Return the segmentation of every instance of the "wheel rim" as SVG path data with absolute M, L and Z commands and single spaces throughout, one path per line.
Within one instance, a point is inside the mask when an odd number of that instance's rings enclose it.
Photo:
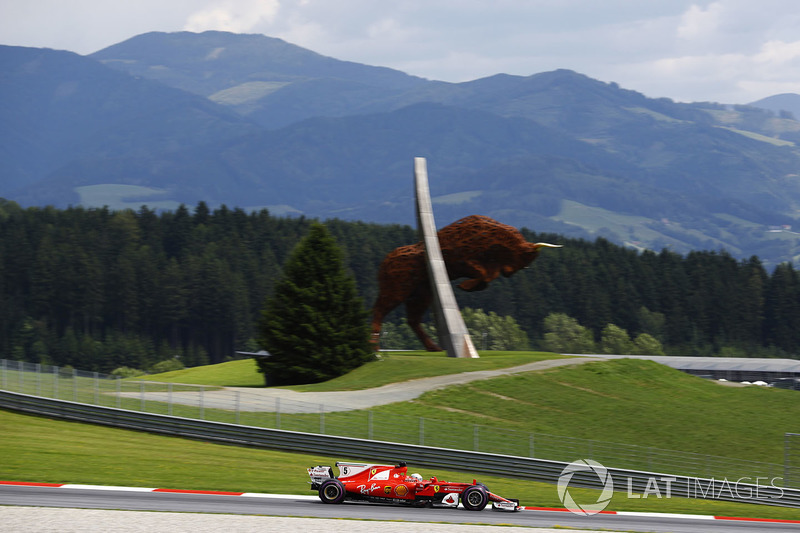
M 467 496 L 467 502 L 472 506 L 477 506 L 481 504 L 483 500 L 483 496 L 478 489 L 470 492 Z
M 324 494 L 327 499 L 334 500 L 340 495 L 339 487 L 335 484 L 330 484 L 324 488 Z

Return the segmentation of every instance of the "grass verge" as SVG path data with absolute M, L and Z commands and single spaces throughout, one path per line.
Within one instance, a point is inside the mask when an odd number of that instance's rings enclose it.
M 73 422 L 57 421 L 0 410 L 0 452 L 4 460 L 0 463 L 0 480 L 11 481 L 69 483 L 219 491 L 310 494 L 305 467 L 317 464 L 331 465 L 338 460 L 364 460 L 358 457 L 328 457 L 222 445 Z M 685 499 L 647 498 L 629 499 L 624 492 L 617 492 L 608 510 L 679 513 L 782 519 L 797 519 L 797 509 Z M 561 507 L 554 485 L 521 480 L 479 475 L 478 479 L 499 495 L 518 498 L 524 506 Z M 477 476 L 468 470 L 457 472 L 434 469 L 418 469 L 410 465 L 413 471 L 419 470 L 425 478 L 434 475 L 447 481 L 469 481 Z M 586 489 L 569 489 L 576 501 L 595 502 L 598 492 Z

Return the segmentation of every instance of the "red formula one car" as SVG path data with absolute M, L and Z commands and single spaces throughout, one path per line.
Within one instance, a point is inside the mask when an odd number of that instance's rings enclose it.
M 452 483 L 440 480 L 434 477 L 425 480 L 418 474 L 408 475 L 406 463 L 402 462 L 398 466 L 342 462 L 336 462 L 341 474 L 334 478 L 332 467 L 326 466 L 318 466 L 307 469 L 311 482 L 311 489 L 317 491 L 322 502 L 331 504 L 340 503 L 346 500 L 364 500 L 373 502 L 398 503 L 457 508 L 460 500 L 464 508 L 475 511 L 482 511 L 490 501 L 494 510 L 520 511 L 519 501 L 514 499 L 506 499 L 492 493 L 483 485 L 474 480 L 470 483 Z

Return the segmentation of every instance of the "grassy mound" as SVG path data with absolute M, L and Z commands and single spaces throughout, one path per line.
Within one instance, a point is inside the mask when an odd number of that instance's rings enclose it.
M 488 379 L 429 392 L 415 400 L 373 408 L 376 432 L 374 438 L 394 440 L 397 436 L 377 434 L 380 419 L 394 420 L 392 427 L 415 428 L 408 432 L 415 440 L 419 417 L 444 422 L 436 432 L 448 437 L 448 442 L 425 441 L 426 445 L 472 448 L 474 425 L 526 433 L 559 435 L 603 442 L 620 443 L 771 463 L 783 463 L 784 433 L 798 431 L 796 420 L 800 419 L 800 404 L 796 391 L 757 387 L 733 388 L 692 376 L 650 361 L 631 359 L 620 359 Z M 556 356 L 549 354 L 511 352 L 487 354 L 478 360 L 456 359 L 423 353 L 386 354 L 384 360 L 369 363 L 344 376 L 324 383 L 291 387 L 303 391 L 357 390 L 410 379 L 468 371 L 509 367 Z M 148 378 L 175 382 L 242 386 L 254 378 L 261 379 L 251 359 L 173 372 Z M 326 426 L 345 428 L 367 424 L 364 412 L 326 413 Z M 319 426 L 316 415 L 282 415 L 284 429 L 312 431 Z M 360 429 L 341 434 L 364 438 Z M 253 416 L 253 421 L 242 419 L 242 423 L 264 425 Z M 527 448 L 514 453 L 528 455 Z
M 484 380 L 427 393 L 411 403 L 378 407 L 375 411 L 450 420 L 461 425 L 478 424 L 612 442 L 632 444 L 775 463 L 783 463 L 784 433 L 797 431 L 800 417 L 800 397 L 796 391 L 759 387 L 733 388 L 692 376 L 650 361 L 633 359 L 619 359 Z
M 382 359 L 368 363 L 345 375 L 323 383 L 286 387 L 298 391 L 316 391 L 359 390 L 407 380 L 472 371 L 490 370 L 511 367 L 542 360 L 564 358 L 562 355 L 539 352 L 483 352 L 480 359 L 449 358 L 444 353 L 416 352 L 382 353 Z M 258 372 L 254 360 L 247 359 L 206 366 L 196 367 L 138 378 L 143 379 L 175 383 L 233 387 L 264 387 L 264 376 Z

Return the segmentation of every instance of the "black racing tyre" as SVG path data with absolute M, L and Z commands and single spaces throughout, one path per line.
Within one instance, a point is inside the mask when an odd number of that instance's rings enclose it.
M 476 511 L 482 511 L 486 506 L 488 502 L 488 494 L 485 488 L 480 485 L 474 485 L 466 488 L 461 495 L 462 504 L 467 510 Z
M 328 504 L 338 504 L 344 502 L 346 491 L 342 482 L 337 479 L 328 479 L 321 484 L 319 490 L 319 497 L 322 502 Z

